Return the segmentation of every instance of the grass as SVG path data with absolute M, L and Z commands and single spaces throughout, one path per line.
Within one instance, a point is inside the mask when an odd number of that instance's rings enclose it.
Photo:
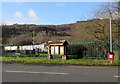
M 13 57 L 7 56 L 9 57 L 0 57 L 0 61 L 4 63 L 8 62 L 11 63 L 48 63 L 63 64 L 73 64 L 88 65 L 112 65 L 117 66 L 120 65 L 120 60 L 115 60 L 114 59 L 113 64 L 111 64 L 109 60 L 103 60 L 89 59 L 75 59 L 63 60 L 60 58 L 53 59 L 49 59 L 46 57 L 17 57 L 13 56 L 15 57 L 11 56 Z
M 49 55 L 45 53 L 40 53 L 38 54 L 27 54 L 29 55 L 25 54 L 20 55 L 18 56 L 21 57 L 47 57 Z M 73 59 L 77 57 L 77 55 L 68 55 L 69 57 L 69 59 Z M 54 59 L 55 58 L 62 58 L 62 55 L 52 55 Z M 5 55 L 4 57 L 15 57 L 19 55 L 13 55 L 12 56 L 10 55 Z

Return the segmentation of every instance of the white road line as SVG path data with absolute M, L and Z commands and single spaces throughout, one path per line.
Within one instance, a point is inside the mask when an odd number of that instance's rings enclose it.
M 120 76 L 119 76 L 115 75 L 117 76 L 113 76 L 117 78 L 120 77 Z
M 56 72 L 38 72 L 26 71 L 13 71 L 7 70 L 4 72 L 15 73 L 27 73 L 31 74 L 29 73 L 34 74 L 47 74 L 60 75 L 68 75 L 68 73 L 64 73 Z

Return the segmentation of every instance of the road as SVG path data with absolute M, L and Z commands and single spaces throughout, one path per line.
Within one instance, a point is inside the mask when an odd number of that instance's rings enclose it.
M 73 67 L 75 66 L 71 67 L 57 66 L 46 66 L 34 65 L 30 65 L 14 64 L 3 64 L 2 69 L 2 81 L 5 82 L 118 82 L 118 77 L 119 79 L 118 73 L 118 69 L 116 68 L 107 68 L 91 67 L 86 67 L 88 66 L 84 67 L 85 66 L 79 67 Z

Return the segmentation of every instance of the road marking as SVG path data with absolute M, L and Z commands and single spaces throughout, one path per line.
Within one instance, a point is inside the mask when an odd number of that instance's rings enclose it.
M 59 75 L 68 75 L 68 73 L 64 73 L 56 72 L 38 72 L 26 71 L 13 71 L 7 70 L 4 72 L 16 73 L 23 73 L 36 74 L 46 74 Z
M 118 69 L 118 67 L 113 67 L 107 66 L 109 67 L 105 66 L 107 67 L 101 66 L 63 66 L 61 67 L 66 67 L 79 68 L 91 68 L 104 69 Z
M 120 77 L 120 76 L 116 76 L 118 75 L 114 76 L 114 77 L 118 77 L 116 78 Z

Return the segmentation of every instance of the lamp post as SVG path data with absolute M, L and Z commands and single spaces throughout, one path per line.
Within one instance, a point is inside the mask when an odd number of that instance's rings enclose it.
M 111 65 L 113 63 L 114 57 L 113 49 L 112 44 L 112 26 L 111 22 L 112 24 L 111 18 L 112 20 L 112 16 L 110 14 L 110 53 L 108 55 L 108 59 L 111 60 Z
M 111 22 L 112 24 L 111 19 L 111 15 L 110 18 L 110 52 L 113 52 L 112 47 L 112 27 Z

